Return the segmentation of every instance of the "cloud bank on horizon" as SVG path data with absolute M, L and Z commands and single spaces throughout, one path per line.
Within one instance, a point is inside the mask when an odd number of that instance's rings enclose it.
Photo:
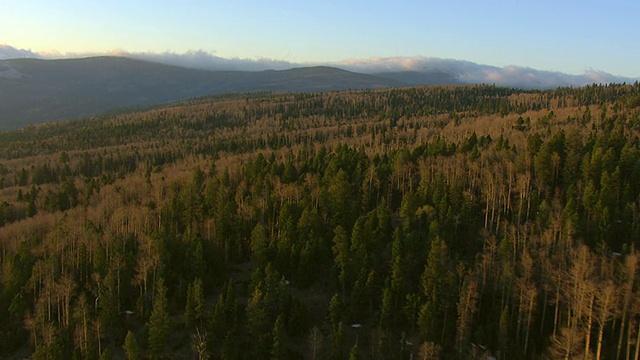
M 564 86 L 581 86 L 597 83 L 601 84 L 614 83 L 632 83 L 640 79 L 618 76 L 602 71 L 588 69 L 582 74 L 569 74 L 561 72 L 539 70 L 524 66 L 513 65 L 502 67 L 480 64 L 469 61 L 420 56 L 408 57 L 373 57 L 366 59 L 353 59 L 324 63 L 296 63 L 266 58 L 249 59 L 221 57 L 202 50 L 190 51 L 181 54 L 172 52 L 155 53 L 151 52 L 130 52 L 123 50 L 116 50 L 106 53 L 79 54 L 67 53 L 40 54 L 27 49 L 20 49 L 4 44 L 0 44 L 0 60 L 19 58 L 59 59 L 98 56 L 118 56 L 176 66 L 215 71 L 247 71 L 284 70 L 298 67 L 324 65 L 360 73 L 371 74 L 406 72 L 430 73 L 435 72 L 448 74 L 460 83 L 471 84 L 495 84 L 499 86 L 546 89 Z
M 346 70 L 373 74 L 408 71 L 421 72 L 443 72 L 454 77 L 461 83 L 480 84 L 494 84 L 502 86 L 529 88 L 540 88 L 545 89 L 563 86 L 582 86 L 597 83 L 602 84 L 627 82 L 631 83 L 639 79 L 619 76 L 605 72 L 589 69 L 583 74 L 577 75 L 560 72 L 539 70 L 528 67 L 512 65 L 503 67 L 479 64 L 469 61 L 417 56 L 415 57 L 400 57 L 345 60 L 334 64 Z
M 0 60 L 10 59 L 17 58 L 40 58 L 40 55 L 30 50 L 24 49 L 20 49 L 4 44 L 0 44 Z

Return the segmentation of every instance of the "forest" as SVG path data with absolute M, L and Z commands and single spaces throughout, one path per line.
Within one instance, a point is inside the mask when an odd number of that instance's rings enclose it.
M 637 82 L 540 91 L 502 88 L 488 85 L 423 87 L 296 94 L 264 92 L 199 98 L 140 111 L 33 126 L 0 135 L 0 357 L 44 359 L 629 359 L 640 359 L 640 125 L 640 86 Z

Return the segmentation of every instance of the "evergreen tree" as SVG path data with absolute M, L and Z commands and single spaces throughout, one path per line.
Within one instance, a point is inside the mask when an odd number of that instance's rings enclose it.
M 262 224 L 258 223 L 254 228 L 251 233 L 251 239 L 250 246 L 252 257 L 254 260 L 258 262 L 259 266 L 263 266 L 266 265 L 269 259 L 269 246 L 268 235 L 266 230 Z
M 334 295 L 330 301 L 329 306 L 329 324 L 332 328 L 338 325 L 338 323 L 342 320 L 343 312 L 343 305 L 338 294 L 334 294 Z
M 348 263 L 350 252 L 348 239 L 346 233 L 342 227 L 339 224 L 334 231 L 333 245 L 332 250 L 333 250 L 335 267 L 337 271 L 338 279 L 342 289 L 342 294 L 343 300 L 346 295 L 346 290 L 348 279 Z
M 139 360 L 142 358 L 141 351 L 137 341 L 135 335 L 132 331 L 128 331 L 125 340 L 123 347 L 125 354 L 127 360 Z
M 403 249 L 403 240 L 399 229 L 395 229 L 393 236 L 393 239 L 391 259 L 391 272 L 390 276 L 391 280 L 390 284 L 391 292 L 393 297 L 391 306 L 392 306 L 391 311 L 396 315 L 399 311 L 400 306 L 399 302 L 406 297 L 406 287 L 405 271 L 407 265 L 404 258 Z
M 201 279 L 197 278 L 188 286 L 187 293 L 187 297 L 184 316 L 185 325 L 191 329 L 200 324 L 202 321 L 204 310 L 204 296 Z
M 285 330 L 285 326 L 282 314 L 280 314 L 275 321 L 274 326 L 272 332 L 273 342 L 271 354 L 271 358 L 274 360 L 283 360 L 288 358 L 287 353 L 287 335 Z
M 239 358 L 240 352 L 240 345 L 238 339 L 238 332 L 237 325 L 233 324 L 227 332 L 223 342 L 221 354 L 221 359 L 226 360 L 234 360 Z
M 344 360 L 346 353 L 345 354 L 346 331 L 344 325 L 342 321 L 334 326 L 331 338 L 332 346 L 332 353 L 331 358 L 337 360 Z
M 166 290 L 163 278 L 158 278 L 156 286 L 156 293 L 154 297 L 153 304 L 152 313 L 148 323 L 149 329 L 149 351 L 151 359 L 157 359 L 162 357 L 169 338 L 170 324 L 167 306 Z
M 111 353 L 110 349 L 106 348 L 101 354 L 99 358 L 99 360 L 111 360 L 113 359 L 113 355 Z
M 440 237 L 436 236 L 431 243 L 431 247 L 421 279 L 422 291 L 424 298 L 424 302 L 419 313 L 419 323 L 422 336 L 427 340 L 434 341 L 439 341 L 447 319 L 443 318 L 442 314 L 449 315 L 443 311 L 451 299 L 451 294 L 453 283 L 451 278 L 452 272 L 449 263 L 446 244 L 442 241 Z
M 359 360 L 360 358 L 360 356 L 358 354 L 358 348 L 357 344 L 358 343 L 354 344 L 350 350 L 349 356 L 349 360 Z

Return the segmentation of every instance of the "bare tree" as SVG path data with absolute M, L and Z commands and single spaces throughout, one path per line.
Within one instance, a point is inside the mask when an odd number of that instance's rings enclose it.
M 314 326 L 311 330 L 308 336 L 308 341 L 311 354 L 311 359 L 313 360 L 317 359 L 320 355 L 322 351 L 323 336 L 319 328 Z
M 598 325 L 597 345 L 596 352 L 596 360 L 600 360 L 601 357 L 602 345 L 605 327 L 607 323 L 614 315 L 615 303 L 615 295 L 617 290 L 615 285 L 612 280 L 609 279 L 599 284 L 598 289 L 595 294 L 596 294 L 595 311 L 596 309 L 596 321 Z

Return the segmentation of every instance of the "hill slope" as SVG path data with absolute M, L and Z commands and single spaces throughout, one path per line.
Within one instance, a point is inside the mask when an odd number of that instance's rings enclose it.
M 329 67 L 299 68 L 281 71 L 244 72 L 236 71 L 210 71 L 191 69 L 117 57 L 97 57 L 82 59 L 50 60 L 20 59 L 0 61 L 0 130 L 16 129 L 30 124 L 95 115 L 113 109 L 147 106 L 212 94 L 263 91 L 284 91 L 307 92 L 354 89 L 375 89 L 401 85 L 401 81 L 354 73 Z

